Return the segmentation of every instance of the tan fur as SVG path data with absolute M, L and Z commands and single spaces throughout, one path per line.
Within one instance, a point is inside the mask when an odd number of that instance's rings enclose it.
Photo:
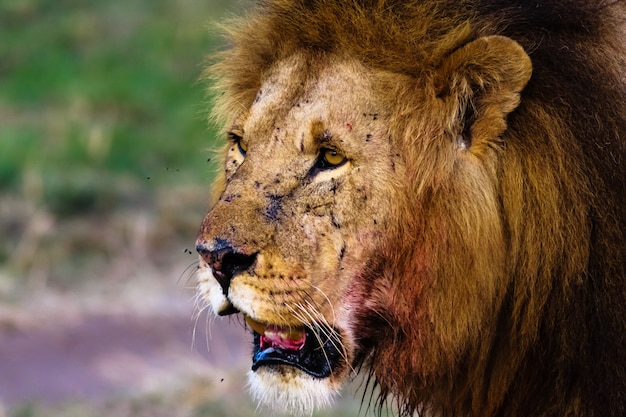
M 214 184 L 214 204 L 204 220 L 197 242 L 202 254 L 225 240 L 239 253 L 255 255 L 255 265 L 235 274 L 225 295 L 202 258 L 199 289 L 219 315 L 231 307 L 262 323 L 285 326 L 326 324 L 340 335 L 344 360 L 329 378 L 310 383 L 300 371 L 264 372 L 254 377 L 255 396 L 260 399 L 290 398 L 300 412 L 312 407 L 314 387 L 328 387 L 318 402 L 326 403 L 352 371 L 365 363 L 383 394 L 395 396 L 404 415 L 425 409 L 434 416 L 624 415 L 626 399 L 625 319 L 626 287 L 625 141 L 618 136 L 626 128 L 623 80 L 616 64 L 624 62 L 615 19 L 624 8 L 621 2 L 594 7 L 575 1 L 548 2 L 539 9 L 507 8 L 495 2 L 294 1 L 267 1 L 247 17 L 228 25 L 232 45 L 207 72 L 220 93 L 214 114 L 226 131 L 239 137 L 247 150 L 244 156 L 232 139 L 224 153 L 224 171 Z M 335 169 L 312 170 L 322 149 L 337 149 L 348 161 Z M 605 48 L 587 64 L 579 59 L 600 44 Z

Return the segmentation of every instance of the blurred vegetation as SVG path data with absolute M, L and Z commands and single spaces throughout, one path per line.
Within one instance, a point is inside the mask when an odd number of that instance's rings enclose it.
M 216 0 L 5 0 L 0 3 L 0 235 L 0 279 L 7 274 L 18 278 L 19 285 L 30 282 L 38 267 L 46 284 L 62 284 L 78 275 L 76 267 L 95 258 L 105 263 L 114 251 L 125 247 L 123 236 L 107 236 L 108 232 L 128 228 L 128 224 L 120 226 L 126 211 L 136 208 L 157 208 L 178 203 L 198 207 L 206 197 L 212 168 L 207 162 L 211 155 L 214 135 L 206 121 L 209 108 L 204 85 L 199 79 L 205 55 L 221 46 L 208 28 L 233 10 L 241 8 L 242 1 Z M 175 232 L 182 232 L 190 242 L 203 213 L 194 211 L 196 218 L 177 225 L 184 213 L 163 214 L 175 223 L 153 225 L 162 218 L 150 218 L 151 228 Z M 0 281 L 0 297 L 7 285 Z
M 4 192 L 25 187 L 29 173 L 42 176 L 44 200 L 63 215 L 92 208 L 98 201 L 98 191 L 113 187 L 116 176 L 142 182 L 160 169 L 177 167 L 189 181 L 207 182 L 206 155 L 201 151 L 210 145 L 211 133 L 206 130 L 205 116 L 207 112 L 202 86 L 197 84 L 203 55 L 216 48 L 206 28 L 211 18 L 223 15 L 227 0 L 139 0 L 117 1 L 82 0 L 8 0 L 0 3 L 0 167 L 0 190 Z M 142 186 L 151 187 L 146 181 Z

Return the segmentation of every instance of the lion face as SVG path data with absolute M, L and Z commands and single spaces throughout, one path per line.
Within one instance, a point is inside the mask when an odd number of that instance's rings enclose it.
M 237 117 L 229 133 L 229 143 L 225 163 L 225 186 L 217 202 L 204 220 L 198 240 L 198 249 L 202 256 L 199 277 L 200 290 L 218 316 L 240 311 L 254 331 L 254 349 L 251 382 L 257 395 L 268 404 L 289 404 L 306 409 L 312 404 L 327 402 L 350 371 L 356 352 L 354 313 L 362 299 L 355 297 L 357 277 L 373 278 L 380 255 L 387 252 L 387 234 L 395 205 L 400 197 L 398 186 L 403 167 L 385 127 L 386 116 L 373 95 L 372 75 L 354 62 L 319 62 L 312 66 L 311 60 L 296 56 L 279 64 L 266 78 L 253 104 Z
M 509 39 L 491 36 L 470 43 L 449 56 L 436 71 L 428 71 L 419 79 L 367 67 L 357 60 L 328 54 L 294 54 L 276 63 L 265 73 L 255 98 L 233 118 L 218 200 L 203 221 L 196 248 L 200 254 L 199 289 L 218 316 L 241 312 L 255 335 L 250 384 L 254 395 L 263 403 L 303 412 L 329 402 L 352 371 L 367 362 L 376 376 L 383 375 L 384 390 L 398 392 L 407 375 L 426 386 L 437 375 L 450 375 L 455 362 L 472 350 L 479 351 L 480 335 L 495 322 L 495 314 L 503 298 L 505 254 L 504 235 L 497 192 L 497 155 L 507 113 L 517 106 L 520 91 L 530 76 L 530 62 L 520 46 Z M 412 384 L 405 396 L 417 395 L 421 386 Z

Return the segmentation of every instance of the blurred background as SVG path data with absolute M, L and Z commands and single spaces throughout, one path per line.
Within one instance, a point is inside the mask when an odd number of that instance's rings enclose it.
M 211 24 L 244 9 L 246 0 L 0 0 L 0 417 L 55 416 L 234 416 L 271 415 L 251 403 L 245 389 L 245 376 L 250 364 L 250 338 L 238 320 L 207 317 L 193 291 L 196 263 L 195 234 L 205 212 L 211 173 L 217 169 L 210 161 L 215 135 L 206 120 L 211 106 L 199 78 L 206 55 L 224 46 Z M 359 405 L 362 394 L 349 387 L 339 404 L 318 416 L 354 416 L 372 413 Z

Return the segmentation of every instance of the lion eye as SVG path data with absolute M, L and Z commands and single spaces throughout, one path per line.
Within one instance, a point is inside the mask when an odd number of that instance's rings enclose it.
M 247 152 L 248 148 L 247 144 L 245 143 L 241 140 L 240 139 L 237 143 L 238 149 L 243 156 L 245 156 Z
M 247 152 L 248 148 L 247 143 L 244 142 L 242 136 L 236 133 L 230 132 L 228 135 L 229 139 L 233 142 L 234 142 L 242 156 L 245 156 Z
M 347 160 L 345 156 L 335 150 L 329 149 L 322 149 L 320 153 L 320 157 L 317 163 L 317 168 L 322 169 L 330 169 L 338 167 L 344 164 Z

